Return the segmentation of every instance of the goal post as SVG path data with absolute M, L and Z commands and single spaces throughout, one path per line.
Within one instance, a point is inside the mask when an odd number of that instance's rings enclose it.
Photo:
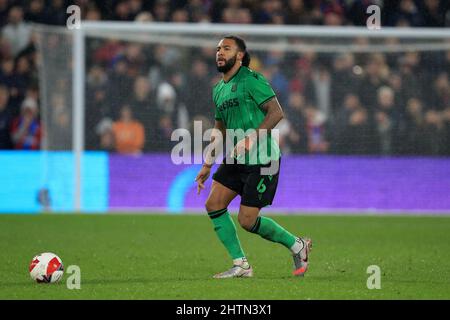
M 83 21 L 79 29 L 68 30 L 64 28 L 36 25 L 34 31 L 40 35 L 38 49 L 41 55 L 40 86 L 46 89 L 40 92 L 44 109 L 49 107 L 55 91 L 50 88 L 55 78 L 71 83 L 71 89 L 67 85 L 61 90 L 68 90 L 64 94 L 67 98 L 71 95 L 71 103 L 67 108 L 71 110 L 72 116 L 71 132 L 66 134 L 72 138 L 70 145 L 63 149 L 72 150 L 74 158 L 73 210 L 79 212 L 84 211 L 83 202 L 83 154 L 86 148 L 87 130 L 97 130 L 86 126 L 85 119 L 91 114 L 87 107 L 86 95 L 87 67 L 93 64 L 92 46 L 98 49 L 96 45 L 88 46 L 86 42 L 94 40 L 101 44 L 111 39 L 128 44 L 138 44 L 143 46 L 142 52 L 150 48 L 154 54 L 158 54 L 156 47 L 161 44 L 170 49 L 172 62 L 180 63 L 180 68 L 187 70 L 186 57 L 176 51 L 183 48 L 214 49 L 221 36 L 232 34 L 243 36 L 246 40 L 249 50 L 256 53 L 279 52 L 285 56 L 294 57 L 306 53 L 321 54 L 331 56 L 342 53 L 361 54 L 383 53 L 396 54 L 411 52 L 446 52 L 450 50 L 450 29 L 434 28 L 392 28 L 384 27 L 379 30 L 370 30 L 364 27 L 279 26 L 267 25 L 251 25 L 209 24 L 205 23 L 193 24 L 114 22 L 95 22 Z M 59 50 L 71 64 L 68 70 L 53 67 L 55 56 L 46 54 L 50 45 L 47 37 L 53 34 L 64 35 L 67 39 L 54 40 L 60 44 L 51 49 Z M 56 133 L 49 123 L 51 110 L 47 109 L 43 117 L 48 136 Z M 170 74 L 164 74 L 165 70 L 161 69 L 157 75 L 149 73 L 149 77 L 155 77 L 159 79 L 167 79 Z M 108 98 L 120 100 L 120 92 L 109 91 L 113 96 Z M 54 150 L 51 143 L 44 143 L 48 150 Z M 152 56 L 146 60 L 156 59 Z M 150 119 L 153 115 L 146 115 Z M 207 90 L 205 87 L 198 90 Z M 192 118 L 187 118 L 192 123 Z
M 86 79 L 85 64 L 85 39 L 84 28 L 74 29 L 74 35 L 73 40 L 74 46 L 73 69 L 73 105 L 74 109 L 73 116 L 73 126 L 74 130 L 73 139 L 73 152 L 75 157 L 74 172 L 74 179 L 75 183 L 74 190 L 74 211 L 78 212 L 82 211 L 83 196 L 82 189 L 82 176 L 83 164 L 82 157 L 84 150 L 84 136 L 85 127 L 84 123 L 85 115 L 85 83 Z

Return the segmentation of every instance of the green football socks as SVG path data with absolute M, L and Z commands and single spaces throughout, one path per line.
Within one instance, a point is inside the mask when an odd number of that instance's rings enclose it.
M 296 241 L 296 237 L 290 233 L 273 220 L 269 218 L 259 216 L 256 221 L 250 232 L 258 234 L 263 238 L 273 242 L 279 243 L 285 246 L 286 248 L 291 249 L 293 245 L 294 245 Z
M 218 237 L 225 247 L 229 253 L 233 260 L 240 258 L 245 257 L 244 253 L 237 235 L 236 227 L 226 207 L 220 210 L 209 212 L 208 215 L 211 219 L 213 223 L 215 231 Z

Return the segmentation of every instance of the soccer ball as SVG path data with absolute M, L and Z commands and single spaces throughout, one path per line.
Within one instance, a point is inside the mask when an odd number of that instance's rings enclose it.
M 31 262 L 29 268 L 30 275 L 33 280 L 39 283 L 56 283 L 62 278 L 64 271 L 62 260 L 54 253 L 46 252 L 47 253 L 42 253 L 34 257 Z

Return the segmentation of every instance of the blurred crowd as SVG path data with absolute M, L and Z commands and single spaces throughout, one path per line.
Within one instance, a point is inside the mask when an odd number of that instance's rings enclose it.
M 279 125 L 282 153 L 376 154 L 381 155 L 450 155 L 450 51 L 389 53 L 344 53 L 340 54 L 290 53 L 279 51 L 255 52 L 249 47 L 252 58 L 250 67 L 263 74 L 272 85 L 284 109 L 286 117 Z M 27 1 L 0 0 L 0 149 L 40 149 L 43 136 L 41 106 L 37 68 L 36 37 L 31 30 L 30 22 L 65 25 L 67 17 L 66 7 L 72 3 L 81 6 L 82 19 L 150 22 L 188 22 L 331 25 L 364 25 L 367 18 L 366 9 L 371 3 L 382 6 L 382 26 L 450 27 L 449 2 L 444 0 L 355 1 L 333 0 L 265 0 L 260 1 L 230 0 L 217 1 L 199 0 L 173 1 L 112 0 L 98 1 L 31 0 Z M 202 121 L 204 129 L 212 127 L 214 111 L 211 95 L 212 86 L 221 78 L 215 67 L 215 48 L 187 48 L 91 38 L 87 43 L 86 116 L 86 149 L 105 150 L 129 154 L 170 151 L 174 143 L 169 140 L 175 128 L 191 129 L 195 120 Z M 52 120 L 57 124 L 46 129 L 54 136 L 50 149 L 70 149 L 71 111 L 65 96 L 56 90 L 48 101 Z

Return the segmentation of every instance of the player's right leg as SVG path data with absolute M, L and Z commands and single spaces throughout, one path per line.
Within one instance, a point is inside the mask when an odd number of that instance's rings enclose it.
M 226 271 L 215 275 L 214 278 L 250 277 L 251 277 L 253 272 L 252 269 L 248 263 L 238 237 L 235 225 L 227 209 L 229 204 L 238 194 L 238 193 L 214 180 L 213 181 L 211 191 L 205 205 L 207 212 L 213 223 L 215 232 L 233 260 L 233 267 Z

